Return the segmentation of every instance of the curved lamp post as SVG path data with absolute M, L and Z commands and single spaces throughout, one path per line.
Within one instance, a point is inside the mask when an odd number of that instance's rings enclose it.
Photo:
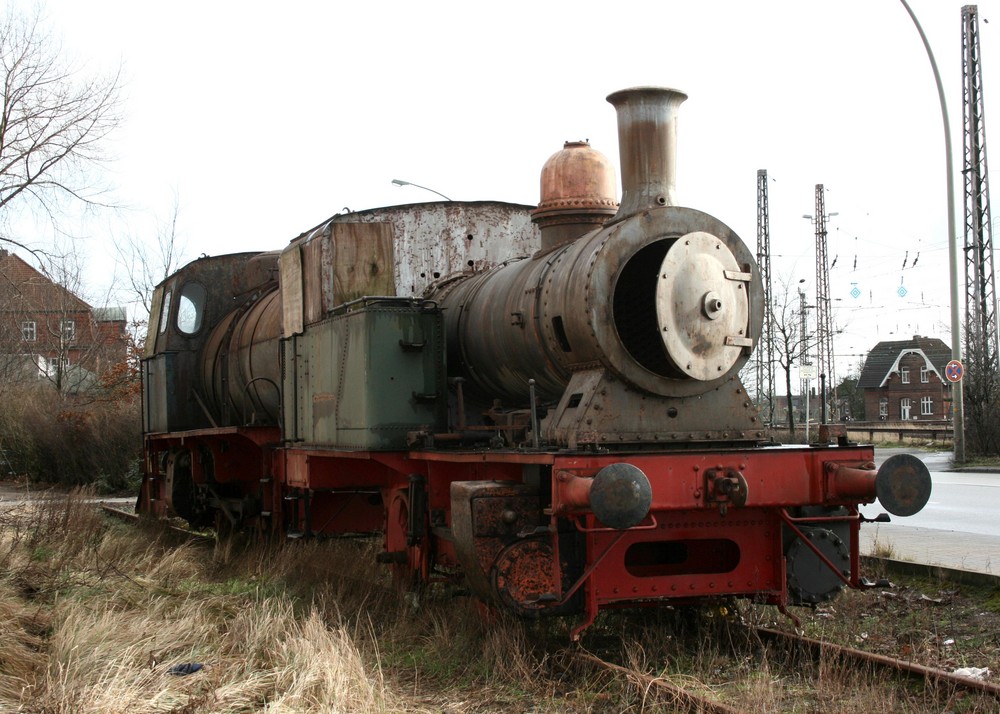
M 921 25 L 906 0 L 900 0 L 918 31 L 929 59 L 936 83 L 944 129 L 945 149 L 949 252 L 951 307 L 951 338 L 953 359 L 958 360 L 962 359 L 961 326 L 959 307 L 958 248 L 956 243 L 955 198 L 953 167 L 953 157 L 949 119 L 943 86 L 934 55 Z M 952 384 L 953 425 L 954 441 L 954 462 L 965 463 L 964 412 L 962 383 L 959 381 Z
M 448 201 L 452 201 L 452 199 L 433 189 L 407 181 L 398 179 L 392 179 L 393 184 L 401 187 L 404 186 L 411 186 L 428 191 L 440 196 Z

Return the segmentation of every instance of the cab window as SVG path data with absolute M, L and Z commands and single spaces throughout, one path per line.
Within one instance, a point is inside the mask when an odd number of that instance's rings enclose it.
M 198 332 L 201 326 L 206 296 L 206 290 L 200 283 L 192 282 L 186 284 L 181 290 L 179 296 L 176 325 L 179 331 L 188 335 Z
M 159 320 L 159 334 L 165 334 L 169 322 L 169 316 L 171 304 L 172 291 L 168 290 L 164 293 Z

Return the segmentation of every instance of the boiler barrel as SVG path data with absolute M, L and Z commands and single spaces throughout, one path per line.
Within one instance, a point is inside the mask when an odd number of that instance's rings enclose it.
M 752 256 L 737 235 L 718 220 L 692 209 L 668 206 L 651 210 L 591 233 L 561 248 L 444 286 L 432 296 L 444 309 L 449 349 L 449 372 L 464 375 L 473 390 L 488 398 L 500 398 L 508 405 L 525 404 L 529 379 L 534 379 L 541 399 L 559 399 L 574 371 L 603 367 L 631 386 L 659 396 L 689 396 L 705 393 L 736 374 L 748 358 L 762 315 L 760 277 Z
M 281 335 L 281 304 L 279 291 L 274 289 L 252 302 L 248 308 L 233 311 L 218 324 L 207 341 L 202 357 L 201 375 L 207 403 L 218 425 L 277 424 L 279 414 L 281 377 L 279 355 L 279 339 Z

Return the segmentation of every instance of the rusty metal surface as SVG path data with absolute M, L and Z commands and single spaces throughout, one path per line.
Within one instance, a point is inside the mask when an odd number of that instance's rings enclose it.
M 282 321 L 280 298 L 278 290 L 273 290 L 258 300 L 239 322 L 234 332 L 229 363 L 229 393 L 237 424 L 277 424 L 281 397 L 280 391 L 281 377 L 278 341 L 281 335 Z
M 589 496 L 591 509 L 600 522 L 615 529 L 626 529 L 636 526 L 648 516 L 652 499 L 652 490 L 649 480 L 642 470 L 632 464 L 624 463 L 616 463 L 605 467 L 597 473 Z
M 532 220 L 540 226 L 542 235 L 541 251 L 545 251 L 575 239 L 601 225 L 618 210 L 615 173 L 612 164 L 604 155 L 590 147 L 587 141 L 565 142 L 563 149 L 550 157 L 542 168 L 540 182 L 540 199 L 538 208 L 532 212 Z
M 741 274 L 735 256 L 722 242 L 708 233 L 694 231 L 676 240 L 666 254 L 660 267 L 660 278 L 656 290 L 656 312 L 661 329 L 660 333 L 668 358 L 681 373 L 701 381 L 709 381 L 730 370 L 744 352 L 743 347 L 726 340 L 731 337 L 747 339 L 749 310 L 748 286 L 751 274 L 746 274 L 747 280 L 729 278 L 728 273 Z
M 581 651 L 573 654 L 576 658 L 620 674 L 639 685 L 644 696 L 652 689 L 662 690 L 666 692 L 673 711 L 682 711 L 697 712 L 701 714 L 739 714 L 743 711 L 715 701 L 701 694 L 683 689 L 661 676 L 652 676 L 636 670 L 607 662 L 590 653 Z
M 201 355 L 201 387 L 206 405 L 218 425 L 276 424 L 280 406 L 281 375 L 279 357 L 279 340 L 282 328 L 282 311 L 278 291 L 272 288 L 247 305 L 231 312 L 218 322 L 207 340 Z
M 227 315 L 255 297 L 255 291 L 274 282 L 277 272 L 277 253 L 241 253 L 195 260 L 166 279 L 158 288 L 160 312 L 156 319 L 157 327 L 147 338 L 147 352 L 152 351 L 153 357 L 144 361 L 144 396 L 148 431 L 177 431 L 213 427 L 221 424 L 204 402 L 211 383 L 205 381 L 200 355 L 212 338 L 214 327 L 227 319 Z M 177 328 L 180 311 L 185 307 L 179 297 L 187 286 L 199 285 L 205 289 L 205 299 L 198 329 L 186 333 Z
M 456 557 L 473 591 L 482 599 L 489 601 L 495 599 L 490 573 L 497 556 L 507 544 L 515 540 L 519 532 L 534 526 L 534 520 L 538 515 L 532 505 L 538 503 L 535 491 L 524 484 L 490 481 L 456 481 L 450 484 L 450 498 L 452 515 L 451 528 L 454 537 Z
M 616 108 L 618 115 L 619 151 L 623 192 L 620 209 L 613 221 L 618 221 L 650 208 L 675 205 L 677 116 L 680 104 L 687 99 L 686 95 L 675 90 L 651 87 L 641 87 L 615 92 L 606 98 Z
M 399 296 L 420 296 L 434 282 L 446 276 L 465 271 L 483 271 L 514 258 L 531 255 L 540 248 L 540 232 L 530 219 L 531 206 L 490 201 L 471 202 L 434 202 L 378 208 L 338 215 L 329 220 L 335 223 L 389 223 L 392 227 L 394 250 L 394 270 L 395 294 Z
M 558 577 L 558 566 L 550 539 L 530 538 L 513 543 L 498 555 L 491 574 L 496 593 L 501 602 L 515 612 L 533 612 L 552 605 L 560 600 L 561 581 Z
M 303 333 L 305 321 L 301 246 L 295 243 L 281 253 L 280 262 L 280 279 L 281 299 L 283 316 L 282 327 L 283 335 L 287 337 Z
M 665 359 L 657 310 L 658 267 L 675 239 L 692 232 L 709 232 L 752 280 L 733 282 L 749 291 L 749 312 L 738 312 L 744 324 L 731 326 L 734 333 L 745 336 L 759 334 L 763 311 L 760 277 L 750 251 L 728 227 L 708 215 L 684 208 L 663 208 L 623 222 L 564 247 L 454 284 L 432 296 L 445 307 L 452 374 L 456 368 L 479 392 L 517 404 L 526 400 L 528 379 L 535 379 L 542 399 L 562 397 L 570 375 L 592 363 L 602 364 L 622 380 L 649 393 L 667 396 L 687 396 L 709 392 L 735 376 L 751 354 L 748 348 L 723 346 L 727 368 L 719 372 L 717 360 L 711 364 L 716 373 L 713 379 L 693 379 L 668 363 Z
M 756 627 L 753 631 L 769 639 L 781 640 L 790 645 L 803 645 L 809 648 L 818 656 L 823 652 L 892 669 L 913 675 L 932 683 L 946 683 L 958 688 L 983 692 L 1000 697 L 1000 685 L 943 671 L 915 663 L 818 640 L 784 632 L 770 628 Z
M 932 481 L 928 470 L 921 460 L 909 454 L 896 454 L 888 459 L 879 469 L 875 479 L 876 493 L 881 504 L 892 514 L 903 517 L 913 515 L 922 509 L 929 499 L 932 487 Z
M 685 444 L 713 442 L 717 444 L 757 444 L 765 438 L 765 432 L 754 405 L 737 379 L 733 378 L 714 390 L 702 395 L 671 398 L 667 404 L 661 399 L 633 390 L 621 389 L 619 382 L 603 368 L 574 372 L 561 400 L 541 426 L 547 440 L 574 448 L 583 444 L 618 445 L 655 444 L 660 448 L 677 448 Z

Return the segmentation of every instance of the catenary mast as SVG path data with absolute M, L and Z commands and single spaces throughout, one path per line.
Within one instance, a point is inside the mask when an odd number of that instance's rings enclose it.
M 966 316 L 965 325 L 967 362 L 973 379 L 997 374 L 998 343 L 991 219 L 989 193 L 983 92 L 977 6 L 964 6 L 962 10 L 964 147 L 963 169 L 965 206 L 964 241 L 966 272 Z
M 762 280 L 764 295 L 764 308 L 762 328 L 756 355 L 756 368 L 757 402 L 761 412 L 761 417 L 765 423 L 770 423 L 774 412 L 774 341 L 771 275 L 767 171 L 762 169 L 757 171 L 757 260 Z
M 825 208 L 824 185 L 818 183 L 815 187 L 815 214 L 814 218 L 816 246 L 816 308 L 817 312 L 816 331 L 817 353 L 817 374 L 825 375 L 827 387 L 835 394 L 836 385 L 831 303 L 826 225 L 830 216 L 835 214 L 827 214 Z

